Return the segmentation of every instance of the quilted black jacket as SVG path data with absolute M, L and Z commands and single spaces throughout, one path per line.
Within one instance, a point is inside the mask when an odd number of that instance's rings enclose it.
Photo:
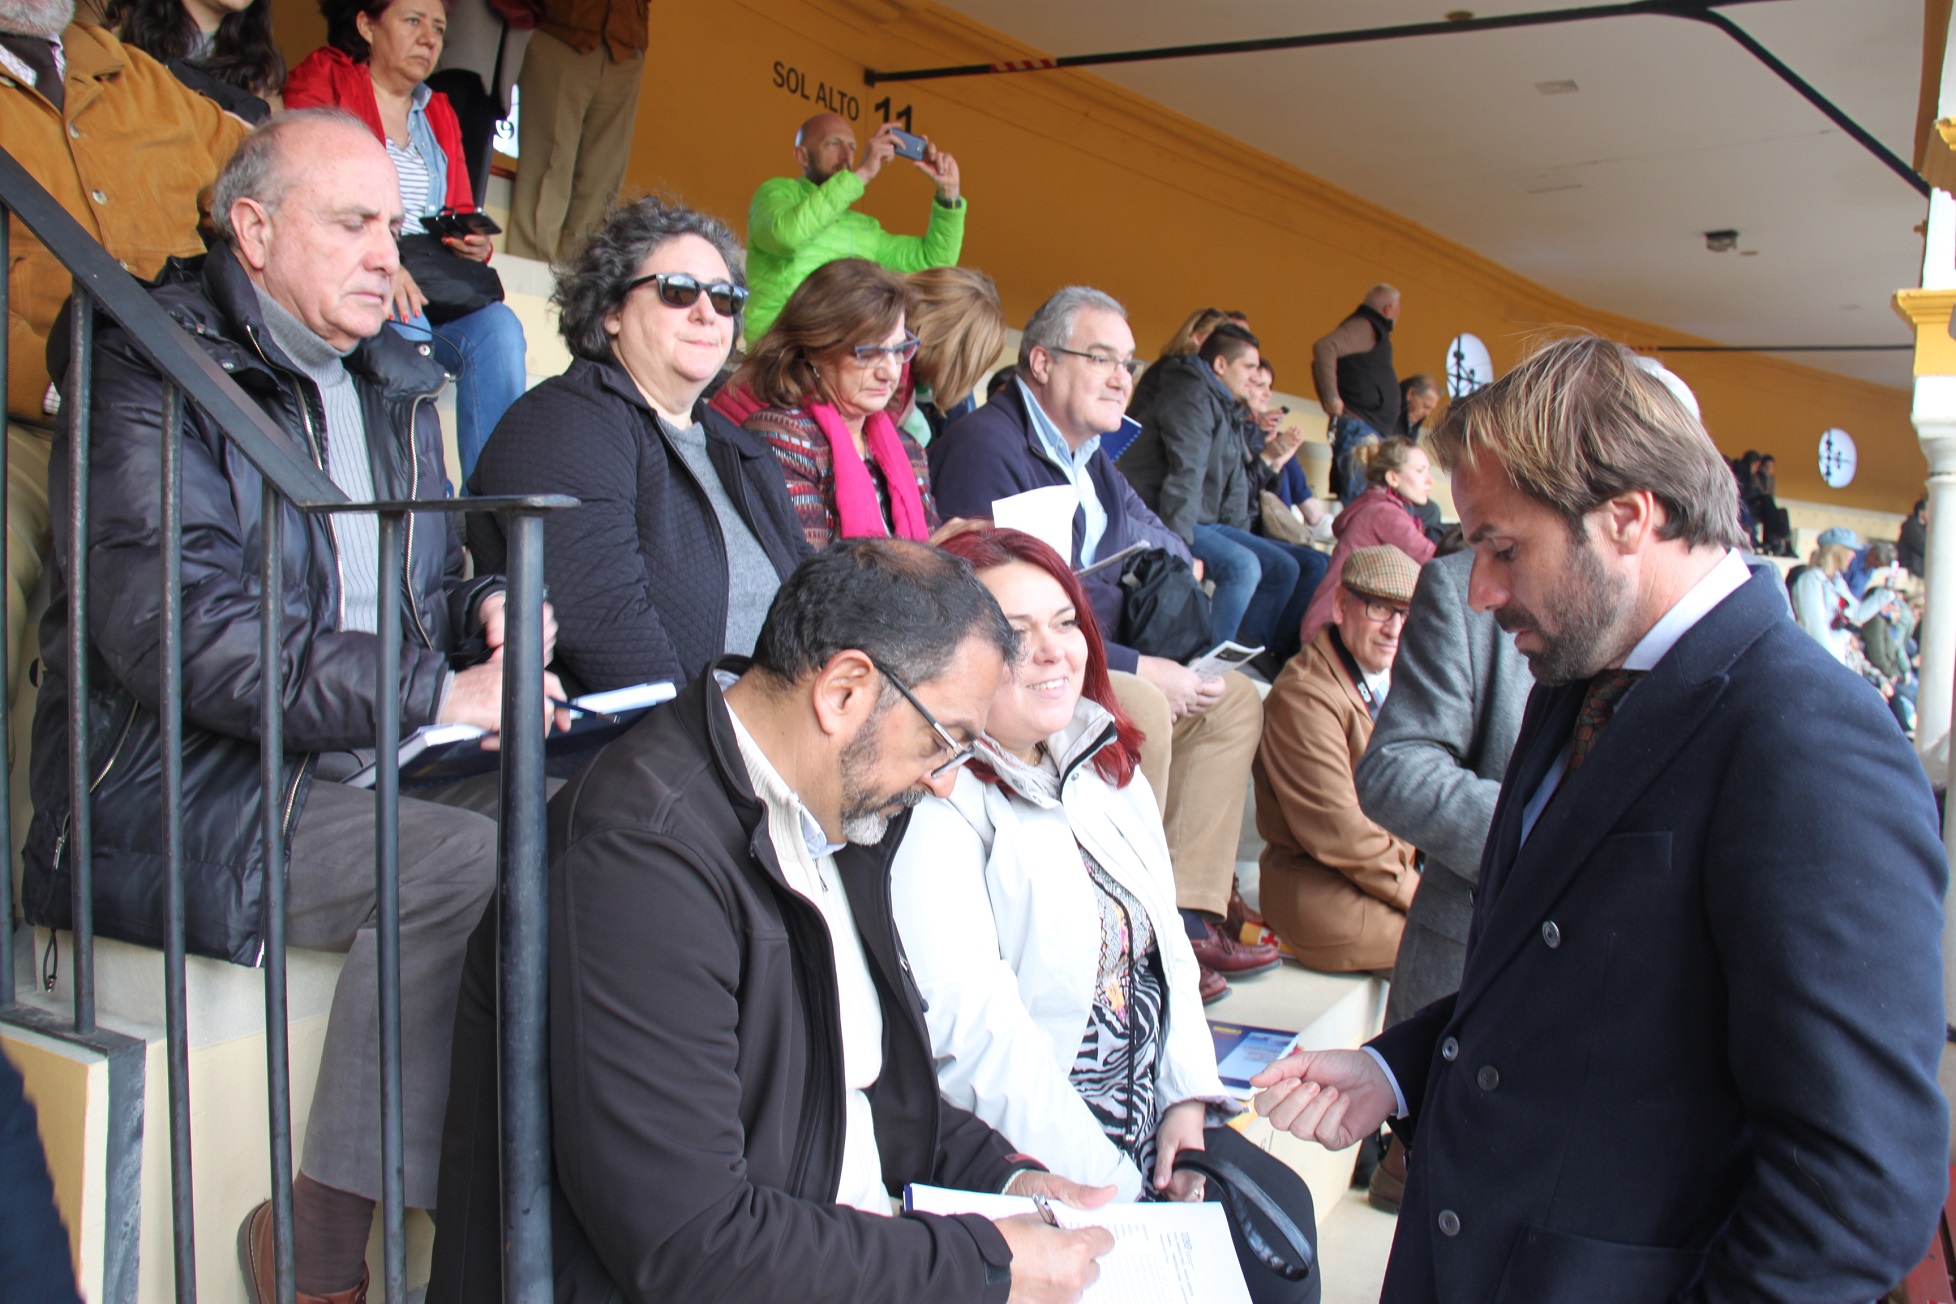
M 128 335 L 104 319 L 97 337 L 91 407 L 88 670 L 95 922 L 99 934 L 148 945 L 162 944 L 164 871 L 161 818 L 161 380 Z M 200 411 L 192 408 L 183 424 L 184 826 L 189 950 L 252 965 L 262 955 L 263 863 L 260 839 L 259 712 L 261 477 Z M 287 753 L 282 823 L 287 839 L 300 818 L 316 752 L 374 745 L 377 647 L 373 634 L 341 630 L 339 562 L 326 517 L 283 510 L 282 722 Z M 250 280 L 226 249 L 166 268 L 154 296 L 319 467 L 326 465 L 324 412 L 316 389 L 269 338 Z M 71 558 L 57 536 L 48 610 L 40 630 L 45 676 L 36 710 L 31 776 L 35 812 L 25 848 L 24 906 L 30 922 L 62 929 L 70 925 L 67 608 Z M 347 360 L 365 407 L 375 490 L 382 499 L 439 498 L 445 493 L 441 438 L 433 402 L 447 376 L 422 347 L 384 330 L 361 344 Z M 446 515 L 409 516 L 399 698 L 403 732 L 434 722 L 452 645 L 496 579 L 463 580 L 459 533 Z M 49 498 L 61 516 L 70 497 L 65 433 L 55 438 Z
M 569 692 L 597 691 L 647 682 L 689 683 L 724 651 L 728 598 L 726 548 L 705 489 L 666 436 L 650 406 L 620 365 L 580 359 L 521 398 L 508 410 L 479 460 L 468 487 L 475 495 L 561 493 L 580 499 L 580 509 L 545 517 L 545 575 L 559 631 L 553 667 Z M 726 492 L 783 579 L 810 553 L 778 464 L 766 441 L 701 405 L 695 413 L 706 429 L 708 454 Z M 468 526 L 470 548 L 481 570 L 502 570 L 507 550 L 498 518 L 471 514 Z

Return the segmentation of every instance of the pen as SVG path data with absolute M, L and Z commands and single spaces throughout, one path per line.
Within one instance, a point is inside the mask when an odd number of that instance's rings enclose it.
M 1047 1197 L 1042 1193 L 1034 1193 L 1031 1197 L 1035 1205 L 1036 1211 L 1043 1222 L 1052 1227 L 1059 1227 L 1058 1222 Z
M 546 698 L 547 705 L 554 710 L 561 710 L 569 713 L 573 718 L 584 717 L 589 718 L 600 724 L 617 724 L 620 718 L 613 714 L 595 711 L 588 708 L 575 705 L 569 702 Z

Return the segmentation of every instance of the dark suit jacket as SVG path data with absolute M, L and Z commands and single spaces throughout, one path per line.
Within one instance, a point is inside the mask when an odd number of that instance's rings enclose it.
M 1412 1107 L 1411 1169 L 1383 1300 L 1401 1302 L 1866 1301 L 1885 1293 L 1925 1252 L 1947 1187 L 1948 1113 L 1935 1079 L 1944 1035 L 1940 941 L 1946 866 L 1923 770 L 1879 699 L 1790 622 L 1772 578 L 1757 574 L 1692 628 L 1625 698 L 1586 764 L 1565 780 L 1522 845 L 1522 810 L 1568 739 L 1587 683 L 1533 692 L 1485 851 L 1462 988 L 1376 1039 Z
M 79 1299 L 68 1252 L 68 1241 L 55 1203 L 53 1186 L 37 1129 L 35 1107 L 25 1096 L 21 1075 L 4 1054 L 0 1054 L 0 1284 L 0 1296 L 49 1304 L 74 1304 Z

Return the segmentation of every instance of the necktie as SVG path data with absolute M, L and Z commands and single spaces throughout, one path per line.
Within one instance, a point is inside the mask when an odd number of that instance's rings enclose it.
M 64 86 L 56 64 L 54 43 L 44 38 L 7 33 L 0 36 L 8 48 L 36 73 L 36 89 L 58 110 L 63 110 L 65 101 Z
M 1612 718 L 1618 702 L 1631 685 L 1641 678 L 1644 672 L 1616 669 L 1602 671 L 1591 682 L 1580 709 L 1572 738 L 1567 769 L 1571 774 L 1578 769 L 1593 749 Z

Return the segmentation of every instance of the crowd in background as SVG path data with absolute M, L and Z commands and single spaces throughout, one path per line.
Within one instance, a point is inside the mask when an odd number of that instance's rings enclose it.
M 1432 376 L 1399 376 L 1390 347 L 1402 296 L 1380 283 L 1314 344 L 1310 375 L 1329 424 L 1331 503 L 1314 493 L 1260 340 L 1242 313 L 1200 308 L 1146 364 L 1119 300 L 1088 286 L 1053 287 L 997 374 L 1008 325 L 994 281 L 959 262 L 969 206 L 957 161 L 933 142 L 820 114 L 795 134 L 795 173 L 758 186 L 742 243 L 726 222 L 666 198 L 611 203 L 622 164 L 582 156 L 635 101 L 644 21 L 547 2 L 527 26 L 525 144 L 510 246 L 557 257 L 554 296 L 570 368 L 530 385 L 522 326 L 502 298 L 479 205 L 511 26 L 487 70 L 442 62 L 472 0 L 325 0 L 329 42 L 286 73 L 262 1 L 125 0 L 104 28 L 73 24 L 58 0 L 27 0 L 24 19 L 0 8 L 6 140 L 71 211 L 107 210 L 113 169 L 157 169 L 170 192 L 142 214 L 97 216 L 94 232 L 352 500 L 562 492 L 582 505 L 545 523 L 549 699 L 668 681 L 683 699 L 562 789 L 553 822 L 552 1003 L 566 1271 L 632 1297 L 738 1298 L 809 1262 L 864 1298 L 997 1298 L 997 1269 L 1079 1285 L 1104 1247 L 1095 1237 L 981 1219 L 913 1233 L 835 1218 L 837 1205 L 885 1215 L 894 1171 L 1068 1200 L 1204 1197 L 1203 1173 L 1177 1159 L 1236 1143 L 1200 1008 L 1281 961 L 1394 977 L 1394 1023 L 1460 984 L 1474 872 L 1526 688 L 1512 633 L 1465 601 L 1469 554 L 1436 503 L 1426 424 L 1442 409 Z M 379 544 L 371 515 L 288 522 L 284 562 L 296 674 L 284 730 L 303 777 L 287 813 L 295 943 L 348 951 L 295 1190 L 300 1299 L 358 1301 L 378 1178 L 370 799 L 348 780 L 370 758 L 375 695 L 400 695 L 404 723 L 500 725 L 503 536 L 493 515 L 409 548 L 404 682 L 372 684 Z M 402 802 L 409 1203 L 491 1209 L 466 1195 L 494 1161 L 459 1169 L 494 1053 L 463 1033 L 493 1026 L 493 791 L 459 783 Z M 139 346 L 105 327 L 94 360 L 93 581 L 119 619 L 87 633 L 108 671 L 94 687 L 136 759 L 96 793 L 98 928 L 153 944 L 158 715 L 139 673 L 154 657 L 158 380 Z M 247 682 L 258 645 L 248 585 L 259 505 L 207 417 L 190 416 L 186 571 L 211 576 L 187 601 L 188 840 L 240 890 L 196 894 L 191 949 L 243 963 L 260 945 L 256 746 Z M 1913 729 L 1923 506 L 1892 545 L 1829 529 L 1785 584 L 1798 623 Z M 10 325 L 8 526 L 35 562 L 11 567 L 9 626 L 17 650 L 66 473 L 61 447 L 60 269 L 22 239 Z M 50 572 L 24 903 L 32 923 L 67 926 L 66 558 Z M 1791 555 L 1771 455 L 1734 461 L 1731 513 L 1751 553 Z M 435 1298 L 484 1299 L 496 1228 L 442 1221 Z M 933 183 L 923 235 L 892 234 L 853 205 L 901 157 Z M 260 1205 L 239 1233 L 253 1298 L 269 1299 L 271 1215 Z M 1263 850 L 1258 911 L 1236 883 L 1236 848 L 1250 792 Z M 454 380 L 458 466 L 447 465 L 430 397 Z M 1050 533 L 997 527 L 1047 492 L 1065 502 Z M 1395 1208 L 1407 1158 L 1398 1144 L 1363 1176 Z M 701 1252 L 695 1219 L 732 1229 L 739 1270 Z M 74 100 L 78 69 L 114 66 L 99 102 Z

